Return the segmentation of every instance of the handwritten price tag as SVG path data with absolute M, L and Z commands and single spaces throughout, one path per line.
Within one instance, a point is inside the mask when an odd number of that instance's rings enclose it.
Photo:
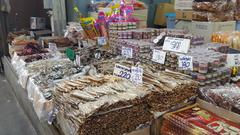
M 116 64 L 114 68 L 114 72 L 113 75 L 123 78 L 130 80 L 131 80 L 131 69 L 125 66 L 119 65 L 121 64 Z
M 107 44 L 106 38 L 104 37 L 98 37 L 98 41 L 97 39 L 98 43 L 98 45 L 101 45 L 102 46 Z
M 142 84 L 143 82 L 143 69 L 139 67 L 132 67 L 131 70 L 131 79 L 132 83 L 137 84 Z
M 190 47 L 190 39 L 177 38 L 171 37 L 166 37 L 164 42 L 163 49 L 164 50 L 175 52 L 183 53 L 187 53 Z
M 58 49 L 56 44 L 54 43 L 49 43 L 48 46 L 49 50 L 53 52 L 56 52 Z
M 230 67 L 240 66 L 240 54 L 228 54 L 227 57 L 227 65 Z
M 76 55 L 76 61 L 75 59 L 76 65 L 81 66 L 81 57 L 78 55 Z
M 130 58 L 133 58 L 133 52 L 132 48 L 124 47 L 122 47 L 122 53 L 121 51 L 122 57 Z
M 159 64 L 164 64 L 165 63 L 166 53 L 166 52 L 159 50 L 154 49 L 153 51 L 152 60 L 154 62 L 161 63 Z
M 178 60 L 179 65 L 179 69 L 180 68 L 184 70 L 193 70 L 193 60 L 192 56 L 181 55 L 180 57 L 179 55 L 179 62 Z

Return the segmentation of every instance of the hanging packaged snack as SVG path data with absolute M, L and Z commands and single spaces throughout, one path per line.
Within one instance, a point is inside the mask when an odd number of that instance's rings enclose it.
M 99 34 L 96 30 L 94 24 L 94 19 L 91 17 L 87 18 L 81 18 L 81 23 L 84 30 L 88 37 L 88 38 L 93 39 L 96 37 L 99 37 Z

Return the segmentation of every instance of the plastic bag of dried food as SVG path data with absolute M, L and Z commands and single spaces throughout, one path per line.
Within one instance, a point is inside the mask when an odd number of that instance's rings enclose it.
M 234 13 L 235 12 L 231 11 L 227 13 L 223 12 L 216 13 L 210 12 L 202 12 L 194 11 L 193 14 L 193 20 L 198 21 L 208 21 L 217 22 L 226 21 L 230 21 L 234 20 Z
M 212 88 L 206 89 L 204 88 L 200 90 L 200 94 L 203 98 L 209 102 L 210 102 L 228 110 L 232 110 L 235 109 L 240 110 L 240 88 L 236 86 L 232 85 L 229 85 L 225 86 L 221 86 L 217 88 Z
M 223 0 L 217 0 L 219 1 L 209 2 L 193 2 L 193 10 L 198 11 L 202 11 L 217 12 L 222 12 L 232 10 L 236 7 L 235 6 L 236 3 L 231 2 L 233 1 Z
M 230 12 L 225 13 L 227 12 L 212 13 L 207 13 L 208 21 L 218 22 L 225 21 L 233 21 L 234 19 L 234 11 L 228 11 Z

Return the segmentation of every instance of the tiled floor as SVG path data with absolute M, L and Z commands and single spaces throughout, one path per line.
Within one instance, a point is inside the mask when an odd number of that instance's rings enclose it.
M 33 127 L 25 114 L 18 104 L 15 97 L 12 92 L 11 89 L 11 88 L 8 83 L 4 76 L 0 74 L 0 135 L 37 135 Z

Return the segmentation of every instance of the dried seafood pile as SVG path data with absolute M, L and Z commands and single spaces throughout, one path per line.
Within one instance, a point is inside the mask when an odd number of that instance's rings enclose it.
M 197 92 L 198 86 L 197 82 L 191 80 L 189 77 L 179 73 L 169 71 L 154 73 L 150 71 L 145 70 L 144 75 L 144 82 L 154 86 L 154 88 L 152 92 L 148 96 L 148 102 L 150 106 L 152 111 L 157 111 L 157 112 L 161 111 L 165 111 L 175 106 L 189 98 L 197 95 Z
M 134 130 L 141 124 L 145 124 L 151 120 L 151 115 L 148 109 L 148 106 L 145 98 L 148 93 L 148 87 L 138 87 L 123 79 L 111 76 L 102 76 L 94 77 L 86 76 L 80 79 L 70 81 L 66 81 L 58 85 L 55 90 L 55 103 L 57 106 L 59 111 L 57 115 L 57 120 L 61 128 L 65 134 L 78 135 L 78 134 L 83 135 L 97 135 L 107 135 L 105 134 L 119 135 L 130 132 Z
M 145 64 L 143 64 L 144 72 L 143 80 L 145 85 L 146 83 L 149 88 L 153 89 L 154 90 L 150 92 L 148 96 L 148 103 L 150 106 L 152 111 L 165 111 L 189 98 L 193 96 L 196 96 L 197 94 L 198 83 L 194 81 L 191 80 L 189 76 L 179 73 L 169 71 L 159 72 L 155 72 L 158 70 L 152 66 Z M 113 60 L 104 61 L 96 63 L 94 65 L 99 73 L 108 74 L 112 74 L 114 69 L 114 63 L 117 63 L 125 66 L 130 67 L 134 64 L 133 62 L 119 59 L 111 59 Z

